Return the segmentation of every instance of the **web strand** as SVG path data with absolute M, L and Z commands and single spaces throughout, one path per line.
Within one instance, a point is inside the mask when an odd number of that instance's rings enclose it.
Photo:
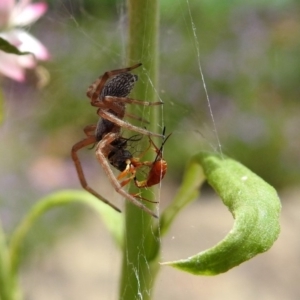
M 194 40 L 194 46 L 197 54 L 197 58 L 198 68 L 205 93 L 208 107 L 213 126 L 213 130 L 217 143 L 217 149 L 222 156 L 223 156 L 222 148 L 219 136 L 218 134 L 215 120 L 211 105 L 210 99 L 208 93 L 204 76 L 202 69 L 200 57 L 200 48 L 199 43 L 196 32 L 196 27 L 192 16 L 190 7 L 189 0 L 186 0 L 187 5 L 193 34 Z

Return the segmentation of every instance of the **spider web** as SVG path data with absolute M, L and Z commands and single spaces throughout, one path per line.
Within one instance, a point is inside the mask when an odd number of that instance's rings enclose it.
M 89 110 L 88 102 L 85 98 L 85 89 L 104 71 L 125 67 L 126 47 L 126 6 L 124 1 L 116 4 L 115 11 L 110 21 L 104 18 L 104 11 L 99 18 L 87 11 L 85 1 L 74 2 L 75 1 L 58 1 L 58 5 L 46 19 L 59 33 L 64 33 L 63 45 L 54 51 L 56 56 L 62 63 L 52 70 L 52 79 L 56 76 L 62 79 L 65 85 L 71 82 L 68 88 L 73 91 L 74 98 L 69 102 L 70 104 L 75 101 L 82 110 Z M 158 124 L 160 128 L 167 127 L 167 133 L 172 132 L 172 140 L 182 140 L 187 144 L 186 161 L 193 152 L 189 148 L 198 148 L 204 144 L 216 151 L 222 152 L 221 144 L 205 78 L 202 68 L 200 53 L 201 48 L 196 25 L 193 18 L 190 0 L 179 0 L 173 3 L 178 10 L 182 10 L 181 16 L 184 20 L 187 32 L 190 36 L 190 43 L 184 47 L 194 48 L 193 63 L 197 65 L 199 77 L 192 79 L 198 86 L 194 93 L 199 92 L 200 86 L 205 96 L 193 96 L 189 86 L 188 81 L 184 81 L 184 89 L 180 96 L 180 101 L 176 101 L 176 97 L 172 98 L 167 96 L 171 88 L 170 86 L 188 75 L 178 72 L 171 83 L 166 82 L 170 75 L 167 71 L 169 65 L 161 59 L 161 79 L 159 88 L 155 88 L 144 68 L 138 71 L 146 73 L 150 89 L 154 89 L 158 99 L 165 103 L 161 108 L 161 119 Z M 113 245 L 107 241 L 100 247 L 107 247 L 108 251 L 102 259 L 109 260 L 112 271 L 108 279 L 116 284 L 105 296 L 104 285 L 94 291 L 95 295 L 101 295 L 101 299 L 117 299 L 118 272 L 121 262 L 115 259 L 121 255 L 112 249 Z M 95 185 L 99 178 L 99 169 L 87 161 L 95 159 L 90 152 L 84 163 L 92 170 L 87 177 L 92 179 L 91 186 Z M 199 102 L 206 98 L 206 106 L 209 116 L 207 125 L 200 121 L 201 129 L 197 129 L 199 124 L 199 115 L 203 116 L 207 113 L 195 101 L 195 97 Z M 170 28 L 163 28 L 161 34 L 174 41 L 176 37 L 176 30 L 170 26 Z M 151 113 L 151 108 L 142 107 L 140 110 L 142 118 L 148 119 Z M 159 187 L 158 202 L 165 198 L 161 193 L 163 193 L 163 181 Z M 86 117 L 78 120 L 80 124 L 77 137 L 82 127 L 86 125 Z M 95 111 L 91 110 L 90 116 L 92 124 L 95 120 Z M 133 272 L 139 281 L 138 271 L 132 266 Z M 93 299 L 93 291 L 89 290 L 91 298 L 87 295 L 86 299 Z M 118 194 L 113 192 L 111 198 L 119 198 Z M 173 114 L 178 118 L 178 122 L 171 119 Z M 163 54 L 168 53 L 170 49 L 163 48 Z M 185 137 L 189 134 L 193 135 L 192 140 Z M 167 143 L 165 154 L 166 160 L 168 154 Z M 167 47 L 168 43 L 163 43 L 162 47 Z M 81 299 L 72 294 L 73 299 Z M 52 102 L 51 107 L 59 104 Z M 192 147 L 194 141 L 198 147 Z M 136 299 L 143 299 L 139 294 Z M 123 199 L 117 203 L 121 206 Z M 110 183 L 100 185 L 107 185 L 109 190 Z M 30 295 L 32 299 L 36 299 L 34 295 Z M 63 93 L 59 88 L 58 93 Z M 142 122 L 139 126 L 145 126 Z M 83 25 L 84 20 L 88 22 Z M 70 52 L 72 57 L 68 58 Z M 127 264 L 131 265 L 129 259 Z M 100 284 L 99 279 L 96 284 Z

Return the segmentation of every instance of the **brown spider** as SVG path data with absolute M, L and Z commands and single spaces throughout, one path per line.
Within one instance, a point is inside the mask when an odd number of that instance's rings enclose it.
M 126 149 L 126 139 L 121 136 L 121 128 L 125 128 L 148 136 L 153 136 L 164 137 L 164 136 L 133 125 L 122 119 L 126 116 L 143 121 L 143 119 L 125 112 L 125 104 L 136 104 L 146 106 L 161 105 L 163 102 L 147 102 L 134 99 L 127 97 L 138 79 L 137 75 L 129 73 L 132 70 L 142 65 L 140 63 L 130 67 L 106 72 L 95 81 L 87 90 L 87 96 L 90 98 L 92 106 L 98 107 L 97 114 L 101 117 L 96 125 L 89 125 L 84 128 L 84 132 L 87 137 L 73 146 L 71 153 L 81 185 L 86 190 L 119 212 L 121 210 L 94 190 L 87 184 L 77 152 L 81 149 L 90 145 L 97 144 L 96 149 L 96 156 L 111 183 L 117 192 L 137 206 L 152 216 L 157 217 L 155 213 L 135 198 L 135 196 L 128 193 L 122 188 L 125 184 L 122 185 L 114 175 L 109 165 L 109 162 L 119 170 L 123 171 L 131 161 L 125 161 L 132 158 L 131 153 Z

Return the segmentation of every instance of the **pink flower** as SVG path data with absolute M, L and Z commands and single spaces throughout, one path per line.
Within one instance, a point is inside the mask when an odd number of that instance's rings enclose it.
M 21 0 L 17 2 L 14 0 L 0 0 L 0 36 L 23 52 L 27 51 L 33 53 L 33 54 L 19 56 L 14 54 L 10 54 L 0 51 L 0 73 L 17 81 L 25 81 L 25 68 L 34 68 L 37 64 L 36 60 L 45 60 L 49 59 L 49 52 L 38 40 L 21 28 L 32 23 L 33 23 L 45 13 L 47 9 L 47 3 L 41 2 L 31 4 L 31 0 Z

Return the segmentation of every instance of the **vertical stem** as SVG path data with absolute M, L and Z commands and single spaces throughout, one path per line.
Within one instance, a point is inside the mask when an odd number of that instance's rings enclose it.
M 146 72 L 140 72 L 139 75 L 140 80 L 135 88 L 136 96 L 149 101 L 156 99 L 155 89 L 151 85 L 151 81 L 154 87 L 157 87 L 158 75 L 158 0 L 127 0 L 128 6 L 129 29 L 128 50 L 127 59 L 129 64 L 141 62 Z M 152 115 L 151 123 L 149 129 L 156 129 L 158 121 L 158 114 L 159 110 L 156 110 L 156 114 Z
M 0 299 L 3 300 L 14 300 L 18 298 L 14 297 L 14 296 L 18 290 L 18 286 L 17 285 L 13 286 L 13 282 L 15 282 L 16 276 L 12 276 L 11 267 L 8 248 L 4 231 L 3 232 L 1 221 L 0 224 Z
M 158 231 L 153 229 L 157 224 L 157 220 L 147 214 L 127 201 L 126 202 L 125 231 L 120 294 L 120 299 L 128 300 L 141 299 L 146 300 L 151 298 L 152 289 L 158 269 L 159 243 L 159 237 L 154 235 Z M 135 88 L 134 98 L 149 101 L 156 101 L 156 91 L 158 76 L 158 0 L 127 0 L 129 21 L 129 35 L 127 59 L 127 64 L 130 65 L 139 62 L 143 64 L 142 68 L 138 74 L 140 79 Z M 159 107 L 151 107 L 150 125 L 146 128 L 152 131 L 158 132 L 159 112 Z M 155 194 L 148 191 L 141 196 L 151 200 L 155 200 Z M 153 203 L 149 208 L 154 209 Z

